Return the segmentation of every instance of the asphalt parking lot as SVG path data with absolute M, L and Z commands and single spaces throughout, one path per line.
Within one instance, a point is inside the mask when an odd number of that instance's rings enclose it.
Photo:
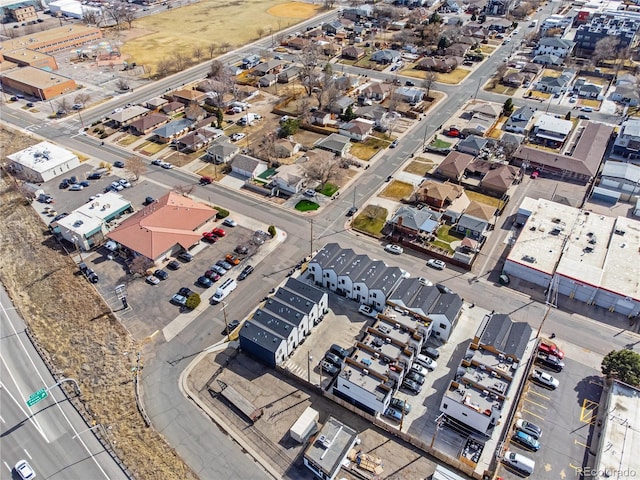
M 536 462 L 533 478 L 579 478 L 578 469 L 588 464 L 590 443 L 598 440 L 592 438 L 602 386 L 598 370 L 571 359 L 564 358 L 565 367 L 561 373 L 547 372 L 559 380 L 559 387 L 555 390 L 550 390 L 529 381 L 521 402 L 521 408 L 519 417 L 538 425 L 543 431 L 540 441 L 541 447 L 539 451 L 534 453 L 512 442 L 508 448 L 530 458 Z M 498 474 L 506 480 L 514 480 L 522 477 L 501 465 Z

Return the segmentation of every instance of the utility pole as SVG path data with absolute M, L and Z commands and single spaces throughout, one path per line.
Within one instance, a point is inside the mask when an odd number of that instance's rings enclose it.
M 313 219 L 310 219 L 310 256 L 313 256 Z
M 225 329 L 227 336 L 227 341 L 230 342 L 230 334 L 228 324 L 226 311 L 227 303 L 223 301 L 221 302 L 223 305 L 222 310 L 224 318 L 225 328 Z

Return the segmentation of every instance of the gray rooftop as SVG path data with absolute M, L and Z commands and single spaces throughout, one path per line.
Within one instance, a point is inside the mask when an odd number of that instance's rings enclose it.
M 152 133 L 160 137 L 170 137 L 192 126 L 194 122 L 185 118 L 181 118 L 170 122 L 169 123 L 154 130 Z
M 433 304 L 429 313 L 431 315 L 443 315 L 452 322 L 456 319 L 462 307 L 463 303 L 462 299 L 456 294 L 441 294 L 437 299 L 437 301 Z
M 295 278 L 289 278 L 285 284 L 284 288 L 302 297 L 310 300 L 317 304 L 319 303 L 326 294 L 325 292 L 318 288 L 312 285 L 302 282 Z M 286 303 L 291 303 L 288 299 Z
M 434 286 L 426 286 L 422 284 L 418 278 L 403 278 L 389 300 L 389 301 L 399 306 L 407 308 L 424 317 L 427 317 L 432 307 L 436 302 L 440 294 L 439 290 Z
M 508 315 L 495 313 L 492 315 L 485 317 L 478 331 L 481 345 L 494 347 L 497 351 L 505 355 L 509 355 L 520 361 L 523 357 L 527 344 L 531 337 L 532 331 L 531 327 L 526 322 L 513 322 Z
M 266 302 L 264 306 L 261 310 L 264 310 L 284 320 L 291 325 L 298 328 L 306 313 L 300 311 L 285 303 L 273 298 L 269 298 Z
M 254 313 L 252 320 L 253 323 L 267 328 L 284 339 L 288 339 L 294 329 L 294 326 L 283 318 L 261 308 Z
M 242 342 L 243 337 L 252 342 L 273 353 L 277 351 L 281 344 L 285 341 L 282 337 L 271 330 L 267 327 L 251 320 L 244 321 L 244 323 L 242 328 L 239 333 Z
M 353 429 L 333 417 L 329 417 L 316 437 L 314 442 L 310 444 L 304 454 L 306 459 L 324 473 L 327 478 L 333 478 L 335 473 L 339 470 L 342 462 L 354 444 L 357 437 L 357 432 Z

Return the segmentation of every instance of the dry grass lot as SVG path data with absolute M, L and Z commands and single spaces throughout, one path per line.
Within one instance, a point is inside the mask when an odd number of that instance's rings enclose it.
M 138 479 L 193 479 L 198 478 L 152 428 L 147 428 L 136 407 L 132 369 L 136 363 L 136 353 L 141 349 L 119 323 L 91 285 L 77 274 L 77 267 L 48 233 L 46 228 L 31 206 L 25 203 L 5 174 L 0 179 L 0 241 L 11 248 L 0 248 L 0 279 L 25 320 L 35 340 L 47 354 L 56 371 L 76 379 L 80 385 L 83 402 L 93 414 L 97 423 L 111 426 L 112 442 L 117 453 Z M 5 154 L 11 154 L 39 141 L 0 128 L 0 144 L 6 145 Z
M 397 180 L 393 180 L 381 193 L 380 196 L 386 198 L 397 200 L 408 199 L 412 194 L 415 188 L 411 184 Z
M 413 174 L 424 176 L 429 172 L 430 172 L 434 165 L 431 161 L 427 160 L 428 159 L 417 158 L 404 168 L 404 171 Z
M 500 200 L 496 198 L 479 193 L 467 190 L 466 193 L 469 199 L 477 202 L 492 206 L 497 208 L 500 204 Z
M 123 53 L 129 55 L 131 59 L 153 71 L 160 60 L 169 59 L 180 53 L 191 59 L 195 47 L 201 47 L 207 56 L 209 45 L 228 43 L 231 47 L 246 44 L 261 37 L 288 27 L 313 16 L 319 11 L 320 5 L 297 2 L 285 2 L 278 0 L 249 1 L 245 0 L 224 1 L 216 0 L 202 0 L 197 3 L 179 8 L 169 9 L 162 13 L 144 17 L 136 21 L 134 25 L 139 31 L 139 36 L 126 42 L 122 48 Z

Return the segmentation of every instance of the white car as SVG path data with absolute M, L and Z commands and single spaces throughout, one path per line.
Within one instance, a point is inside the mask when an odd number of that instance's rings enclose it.
M 231 140 L 235 142 L 245 138 L 246 135 L 243 133 L 236 133 L 231 136 Z
M 167 162 L 162 162 L 161 165 L 162 168 L 167 169 L 172 169 L 173 167 L 173 165 L 171 163 Z
M 129 188 L 131 187 L 131 183 L 128 180 L 124 179 L 120 179 L 119 182 L 121 186 L 125 188 Z
M 84 187 L 82 185 L 78 184 L 73 184 L 69 189 L 69 191 L 79 191 L 83 190 Z
M 532 379 L 543 386 L 552 389 L 556 389 L 559 385 L 559 381 L 552 376 L 540 370 L 534 369 L 532 375 Z
M 26 460 L 20 460 L 15 466 L 15 470 L 19 475 L 22 480 L 31 480 L 37 477 L 36 476 L 35 472 Z
M 374 309 L 368 305 L 362 304 L 359 308 L 359 313 L 363 314 L 363 315 L 376 318 L 378 314 L 378 312 Z
M 158 285 L 160 282 L 160 280 L 156 277 L 154 275 L 150 275 L 146 277 L 146 282 L 152 285 Z
M 308 197 L 315 197 L 316 195 L 316 191 L 312 189 L 306 189 L 305 191 L 304 189 L 303 195 L 304 195 Z
M 385 246 L 385 251 L 389 252 L 390 253 L 399 255 L 403 253 L 403 249 L 401 246 L 394 244 L 389 244 Z
M 229 218 L 225 218 L 223 222 L 222 221 L 223 225 L 230 227 L 235 227 L 238 225 L 236 221 L 234 220 Z
M 120 182 L 116 181 L 113 181 L 111 185 L 111 189 L 117 191 L 121 191 L 125 188 L 124 187 Z
M 441 260 L 435 259 L 431 259 L 427 261 L 427 266 L 439 270 L 444 270 L 446 267 L 446 263 Z

